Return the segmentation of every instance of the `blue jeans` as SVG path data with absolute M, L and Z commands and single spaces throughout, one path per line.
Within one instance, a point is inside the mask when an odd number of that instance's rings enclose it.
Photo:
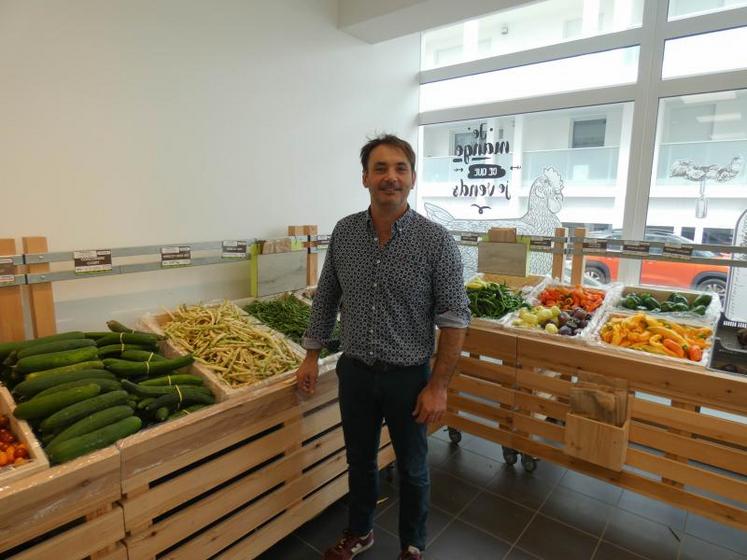
M 407 367 L 397 367 L 383 371 L 343 354 L 338 361 L 339 397 L 349 473 L 349 531 L 358 536 L 366 535 L 373 527 L 373 519 L 378 497 L 379 481 L 377 460 L 382 420 L 386 420 L 396 456 L 400 483 L 399 537 L 403 548 L 412 545 L 424 551 L 425 545 L 430 483 L 427 462 L 427 425 L 416 423 L 412 415 L 418 395 L 428 382 L 430 371 L 429 364 Z

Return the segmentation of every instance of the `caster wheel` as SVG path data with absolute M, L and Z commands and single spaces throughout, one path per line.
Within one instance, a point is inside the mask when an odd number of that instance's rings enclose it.
M 518 454 L 515 450 L 508 448 L 503 448 L 503 457 L 506 464 L 512 466 L 516 464 L 518 458 Z
M 452 443 L 457 444 L 461 442 L 462 438 L 462 433 L 459 431 L 453 428 L 448 428 L 448 432 L 449 438 Z
M 537 467 L 537 460 L 531 457 L 526 456 L 522 456 L 522 465 L 525 471 L 530 473 L 535 471 Z

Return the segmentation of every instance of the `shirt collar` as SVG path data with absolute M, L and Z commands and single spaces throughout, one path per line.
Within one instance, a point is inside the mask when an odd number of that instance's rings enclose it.
M 406 211 L 393 225 L 393 229 L 397 231 L 398 233 L 402 233 L 413 221 L 415 212 L 408 203 L 408 207 Z M 365 212 L 366 222 L 369 228 L 373 228 L 370 205 L 369 207 Z

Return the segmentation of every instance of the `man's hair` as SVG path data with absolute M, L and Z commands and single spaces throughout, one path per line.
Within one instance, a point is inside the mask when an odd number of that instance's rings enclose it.
M 403 151 L 409 161 L 412 171 L 415 171 L 415 153 L 411 145 L 406 141 L 392 134 L 383 134 L 369 140 L 361 149 L 360 156 L 363 172 L 367 171 L 370 154 L 374 149 L 380 145 L 388 145 L 399 149 Z

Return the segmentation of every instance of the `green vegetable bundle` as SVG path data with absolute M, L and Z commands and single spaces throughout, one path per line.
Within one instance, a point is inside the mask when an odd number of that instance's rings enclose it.
M 621 303 L 622 306 L 628 309 L 655 313 L 660 312 L 688 312 L 703 316 L 712 300 L 712 296 L 708 294 L 702 294 L 696 297 L 691 303 L 685 295 L 678 292 L 672 292 L 666 300 L 660 301 L 649 293 L 631 293 L 624 297 Z
M 521 295 L 506 285 L 492 282 L 486 282 L 482 280 L 476 280 L 467 284 L 467 293 L 470 303 L 470 309 L 474 317 L 480 317 L 499 318 L 522 307 L 531 308 Z

